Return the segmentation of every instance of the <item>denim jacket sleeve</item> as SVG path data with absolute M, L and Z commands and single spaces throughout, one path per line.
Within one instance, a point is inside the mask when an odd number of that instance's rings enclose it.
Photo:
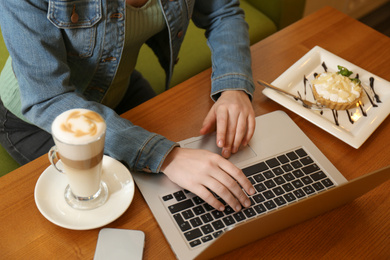
M 192 18 L 195 24 L 199 27 L 206 29 L 205 32 L 212 55 L 212 82 L 211 97 L 215 100 L 219 97 L 220 93 L 225 90 L 243 90 L 252 98 L 254 87 L 252 76 L 250 47 L 248 31 L 248 26 L 244 19 L 244 12 L 239 6 L 239 0 L 196 0 Z
M 108 126 L 106 137 L 105 154 L 124 162 L 132 169 L 158 172 L 165 157 L 177 144 L 161 136 L 147 131 L 118 116 L 113 110 L 93 100 L 93 97 L 86 99 L 85 88 L 90 87 L 83 83 L 92 81 L 91 76 L 100 68 L 95 64 L 109 64 L 103 59 L 107 50 L 102 47 L 104 40 L 108 42 L 120 43 L 121 35 L 115 35 L 110 39 L 105 39 L 102 28 L 109 23 L 113 24 L 114 20 L 120 23 L 120 16 L 112 13 L 124 7 L 124 1 L 83 0 L 77 1 L 37 0 L 13 1 L 0 0 L 0 23 L 6 45 L 12 59 L 13 70 L 18 81 L 23 113 L 28 120 L 46 131 L 51 132 L 51 124 L 56 116 L 66 110 L 73 108 L 88 108 L 101 114 L 105 119 Z M 109 46 L 111 52 L 108 61 L 113 62 L 118 61 L 115 51 L 120 53 L 121 49 L 114 46 Z M 115 66 L 109 66 L 106 74 L 108 79 L 115 74 Z M 74 3 L 78 3 L 77 10 L 78 18 L 72 20 Z M 115 4 L 119 5 L 111 8 L 107 6 Z M 103 82 L 103 78 L 95 82 Z M 114 37 L 119 40 L 113 42 Z M 120 30 L 110 30 L 115 32 Z

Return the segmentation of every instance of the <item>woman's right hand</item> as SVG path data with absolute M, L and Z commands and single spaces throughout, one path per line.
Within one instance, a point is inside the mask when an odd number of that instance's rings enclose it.
M 221 211 L 225 209 L 224 205 L 212 194 L 212 191 L 225 201 L 231 207 L 236 211 L 240 211 L 242 206 L 249 207 L 251 203 L 246 193 L 252 196 L 255 192 L 254 187 L 241 170 L 232 163 L 221 156 L 217 154 L 204 150 L 181 148 L 177 147 L 172 150 L 163 163 L 161 170 L 169 179 L 183 188 L 188 190 L 197 195 L 210 205 L 215 208 Z

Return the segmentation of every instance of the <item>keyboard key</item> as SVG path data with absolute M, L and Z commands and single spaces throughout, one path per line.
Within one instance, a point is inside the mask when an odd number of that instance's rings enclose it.
M 254 180 L 259 183 L 260 182 L 264 181 L 265 180 L 265 176 L 264 178 L 263 174 L 259 173 L 261 174 L 258 174 L 254 176 L 253 177 Z
M 220 236 L 223 232 L 224 231 L 218 231 L 214 233 L 213 232 L 213 237 L 216 238 Z
M 305 157 L 301 159 L 300 158 L 300 162 L 304 165 L 308 165 L 314 162 L 313 161 L 310 157 Z
M 236 223 L 236 222 L 232 216 L 228 216 L 222 219 L 226 226 L 232 225 L 232 224 Z
M 304 187 L 303 188 L 304 192 L 309 195 L 313 193 L 315 193 L 315 191 L 313 187 L 311 186 L 306 186 Z
M 264 184 L 268 189 L 272 188 L 276 186 L 275 182 L 272 180 L 268 180 L 264 182 Z
M 299 169 L 297 170 L 295 170 L 293 171 L 293 175 L 297 178 L 303 177 L 304 175 L 304 173 Z
M 180 213 L 178 214 L 176 214 L 173 216 L 180 229 L 183 231 L 187 231 L 187 230 L 191 229 L 191 224 L 190 226 L 189 222 L 185 221 L 182 217 Z
M 291 161 L 291 165 L 292 165 L 294 169 L 298 169 L 302 167 L 303 166 L 301 162 L 297 160 L 292 162 Z
M 192 198 L 196 205 L 198 205 L 204 203 L 204 200 L 199 197 L 200 196 L 196 196 Z
M 271 158 L 273 159 L 266 160 L 266 164 L 271 168 L 273 168 L 280 165 L 279 161 L 275 158 Z
M 243 210 L 243 211 L 247 218 L 250 218 L 256 216 L 256 213 L 254 209 L 250 208 L 247 208 Z
M 323 171 L 319 171 L 310 175 L 311 177 L 314 181 L 318 181 L 327 177 L 325 173 Z
M 245 215 L 243 214 L 245 213 L 240 212 L 236 212 L 238 213 L 233 214 L 234 219 L 238 222 L 240 222 L 246 219 Z
M 185 219 L 189 219 L 195 216 L 194 215 L 194 214 L 191 209 L 187 210 L 186 210 L 182 212 L 182 214 Z
M 268 201 L 264 203 L 264 206 L 269 210 L 271 210 L 277 207 L 275 203 L 272 201 Z
M 307 155 L 307 154 L 303 148 L 301 148 L 295 151 L 295 153 L 300 157 L 308 156 Z
M 263 183 L 260 183 L 255 185 L 254 184 L 254 188 L 259 192 L 265 191 L 267 189 Z
M 215 209 L 210 205 L 206 203 L 206 204 L 203 205 L 206 211 L 210 211 Z
M 173 193 L 173 195 L 176 199 L 177 201 L 181 201 L 187 198 L 184 192 L 185 191 L 180 190 L 182 191 L 180 191 Z
M 307 185 L 313 183 L 313 180 L 308 176 L 304 176 L 306 177 L 302 177 L 301 180 L 303 183 Z
M 287 183 L 282 186 L 283 188 L 286 192 L 290 192 L 290 191 L 294 190 L 294 188 L 292 184 L 291 183 Z
M 210 235 L 206 236 L 201 238 L 201 239 L 203 243 L 209 242 L 209 241 L 213 240 L 213 237 Z
M 282 168 L 281 167 L 277 167 L 273 169 L 272 168 L 272 172 L 277 176 L 284 174 L 284 172 Z
M 285 199 L 282 197 L 278 197 L 274 199 L 275 203 L 279 206 L 285 205 L 287 203 Z
M 253 207 L 258 214 L 261 214 L 267 211 L 267 209 L 263 206 L 265 205 L 260 204 L 258 205 L 256 205 Z
M 279 176 L 280 177 L 277 177 L 273 179 L 276 184 L 279 185 L 281 185 L 287 182 L 285 180 L 283 177 Z
M 320 191 L 324 189 L 325 189 L 324 185 L 319 182 L 317 182 L 312 185 L 313 187 L 316 191 Z
M 200 205 L 198 206 L 193 208 L 193 212 L 197 215 L 201 215 L 201 214 L 205 213 L 205 211 L 202 205 Z
M 252 166 L 242 169 L 243 173 L 248 177 L 256 173 L 258 173 L 264 171 L 268 169 L 268 166 L 263 162 L 256 164 Z
M 319 165 L 313 164 L 312 164 L 307 166 L 306 166 L 302 168 L 302 171 L 306 174 L 310 174 L 319 170 L 321 169 L 317 166 Z
M 209 224 L 202 226 L 201 229 L 205 235 L 206 235 L 213 232 L 214 231 L 211 225 Z
M 205 224 L 206 223 L 207 223 L 213 220 L 213 219 L 210 213 L 207 213 L 203 215 L 202 214 L 201 218 Z
M 173 195 L 172 194 L 168 194 L 168 195 L 162 197 L 163 201 L 168 201 L 172 199 L 173 199 Z
M 276 176 L 274 174 L 272 171 L 267 171 L 262 174 L 264 175 L 266 179 L 270 179 Z
M 224 228 L 225 226 L 221 220 L 217 220 L 217 221 L 212 222 L 212 225 L 216 231 L 217 230 Z
M 283 177 L 287 182 L 291 181 L 295 179 L 294 175 L 291 173 L 286 173 L 288 174 L 284 174 Z
M 201 244 L 201 242 L 198 238 L 197 240 L 195 240 L 191 242 L 190 241 L 190 246 L 193 247 L 195 247 Z
M 293 191 L 293 193 L 298 199 L 306 196 L 306 194 L 300 189 Z
M 263 192 L 263 194 L 266 199 L 270 199 L 275 197 L 275 194 L 270 190 Z
M 186 236 L 187 241 L 190 241 L 197 238 L 201 237 L 203 235 L 200 229 L 198 228 L 191 230 L 184 233 L 185 238 Z
M 266 200 L 265 199 L 262 195 L 263 194 L 257 194 L 252 197 L 258 205 L 260 203 Z
M 279 196 L 285 193 L 285 192 L 281 187 L 277 187 L 271 190 L 277 195 L 275 196 Z
M 279 161 L 283 164 L 290 162 L 289 161 L 289 160 L 286 155 L 281 155 L 277 157 Z
M 284 195 L 284 198 L 288 201 L 286 202 L 291 202 L 297 199 L 296 198 L 292 193 L 288 193 Z
M 224 211 L 225 215 L 229 215 L 235 212 L 230 206 L 226 206 Z
M 170 211 L 172 214 L 189 208 L 195 205 L 194 204 L 192 201 L 193 200 L 188 199 L 188 200 L 183 201 L 176 204 L 172 205 L 168 207 Z
M 199 226 L 203 224 L 203 223 L 199 217 L 197 217 L 190 220 L 191 225 L 194 227 L 194 228 Z
M 302 187 L 305 185 L 299 180 L 295 180 L 290 183 L 297 189 Z
M 286 154 L 288 158 L 292 161 L 294 161 L 294 160 L 298 159 L 298 157 L 294 152 L 290 152 Z
M 285 172 L 289 172 L 295 169 L 289 164 L 285 164 L 283 165 L 282 166 L 282 167 Z
M 224 216 L 224 213 L 220 211 L 216 210 L 214 210 L 213 212 L 212 210 L 212 214 L 214 218 L 215 219 L 216 219 L 220 218 Z
M 331 180 L 327 178 L 327 179 L 322 180 L 321 182 L 325 187 L 330 188 L 328 187 L 334 186 L 334 184 Z

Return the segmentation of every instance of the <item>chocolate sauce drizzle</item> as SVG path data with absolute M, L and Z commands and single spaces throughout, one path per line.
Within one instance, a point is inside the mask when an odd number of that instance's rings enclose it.
M 373 107 L 378 107 L 378 103 L 382 103 L 378 94 L 375 92 L 374 87 L 374 78 L 370 76 L 370 87 L 372 91 L 373 95 L 373 99 L 371 96 L 363 86 L 363 89 L 370 102 Z M 304 91 L 305 97 L 307 94 L 307 84 L 310 87 L 314 98 L 315 99 L 313 92 L 312 87 L 305 75 L 304 76 L 303 80 L 304 86 Z M 339 126 L 339 114 L 337 110 L 332 109 L 332 113 L 334 120 L 335 125 Z M 364 103 L 361 101 L 359 101 L 359 107 L 364 117 L 367 117 L 367 112 L 364 108 Z M 353 114 L 349 110 L 345 110 L 350 123 L 354 125 Z M 328 69 L 324 61 L 321 65 L 323 68 L 326 73 Z M 315 79 L 318 75 L 318 73 L 314 72 L 316 73 L 312 73 Z M 321 109 L 319 114 L 323 115 L 324 111 Z M 359 79 L 359 74 L 356 74 L 355 78 Z M 297 91 L 299 96 L 301 97 L 301 94 Z

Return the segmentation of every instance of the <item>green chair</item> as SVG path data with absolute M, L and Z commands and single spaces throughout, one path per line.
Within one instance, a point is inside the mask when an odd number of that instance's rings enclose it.
M 245 12 L 245 18 L 249 26 L 250 43 L 253 44 L 265 38 L 279 30 L 302 18 L 305 4 L 305 0 L 241 0 L 241 6 Z M 211 66 L 210 51 L 206 43 L 203 30 L 196 28 L 192 22 L 191 23 L 179 54 L 180 59 L 175 68 L 170 87 L 174 86 L 197 74 Z M 151 50 L 145 45 L 141 48 L 136 67 L 151 84 L 157 94 L 162 93 L 165 89 L 165 74 Z M 0 177 L 19 166 L 0 145 Z M 9 55 L 5 46 L 0 29 L 0 72 L 3 67 Z

